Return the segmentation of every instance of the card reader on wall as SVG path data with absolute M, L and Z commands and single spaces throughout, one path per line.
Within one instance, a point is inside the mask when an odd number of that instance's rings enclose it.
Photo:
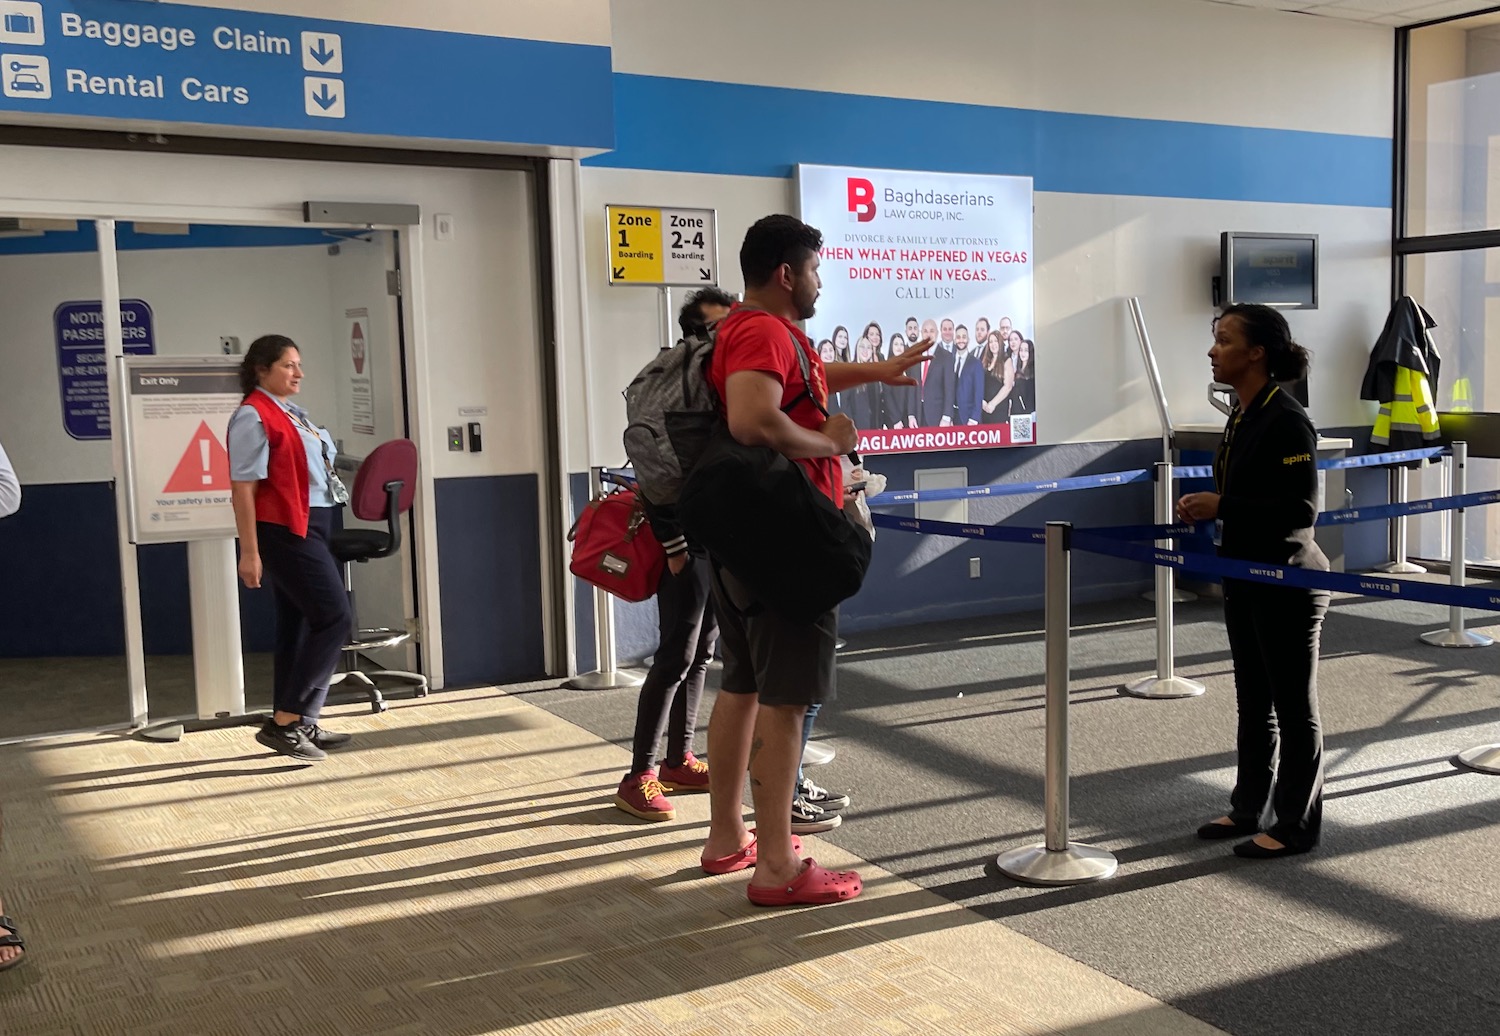
M 468 422 L 469 452 L 481 452 L 482 447 L 481 434 L 481 426 L 480 422 Z

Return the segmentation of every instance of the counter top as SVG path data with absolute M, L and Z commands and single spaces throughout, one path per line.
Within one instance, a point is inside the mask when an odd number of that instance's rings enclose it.
M 1212 449 L 1216 447 L 1224 429 L 1223 424 L 1188 424 L 1175 427 L 1174 434 L 1179 449 Z M 1354 442 L 1352 438 L 1342 437 L 1328 437 L 1319 433 L 1317 447 L 1320 452 L 1330 452 L 1353 449 Z M 1204 437 L 1212 437 L 1206 444 Z

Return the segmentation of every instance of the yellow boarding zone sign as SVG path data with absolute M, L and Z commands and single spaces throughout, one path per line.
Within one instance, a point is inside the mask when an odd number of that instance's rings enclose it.
M 655 286 L 713 286 L 718 284 L 717 269 L 716 213 L 713 209 L 674 209 L 608 205 L 606 211 L 609 246 L 609 284 L 614 285 Z

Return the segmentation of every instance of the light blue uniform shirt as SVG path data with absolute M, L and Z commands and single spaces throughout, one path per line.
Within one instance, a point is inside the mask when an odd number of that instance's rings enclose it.
M 259 412 L 252 406 L 245 404 L 238 408 L 232 417 L 227 430 L 227 447 L 230 460 L 231 479 L 237 481 L 258 481 L 268 478 L 269 443 Z M 306 409 L 264 393 L 289 413 L 302 441 L 306 453 L 309 478 L 309 503 L 312 508 L 338 506 L 331 490 L 324 457 L 326 448 L 327 463 L 333 463 L 337 455 L 335 441 L 326 429 L 313 425 Z M 308 426 L 317 427 L 317 434 L 310 431 Z

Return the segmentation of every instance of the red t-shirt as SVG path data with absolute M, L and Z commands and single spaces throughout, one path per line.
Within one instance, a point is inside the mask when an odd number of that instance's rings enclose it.
M 710 382 L 722 401 L 726 396 L 726 382 L 732 373 L 748 370 L 761 371 L 771 375 L 784 387 L 780 405 L 783 409 L 803 395 L 806 388 L 794 347 L 801 348 L 806 356 L 813 380 L 812 394 L 826 407 L 827 385 L 823 362 L 809 339 L 793 323 L 766 311 L 737 307 L 719 323 L 709 375 Z M 814 486 L 826 494 L 836 507 L 842 505 L 842 466 L 837 457 L 797 459 Z M 821 411 L 808 400 L 803 399 L 787 413 L 795 423 L 812 430 L 819 430 L 826 419 Z

